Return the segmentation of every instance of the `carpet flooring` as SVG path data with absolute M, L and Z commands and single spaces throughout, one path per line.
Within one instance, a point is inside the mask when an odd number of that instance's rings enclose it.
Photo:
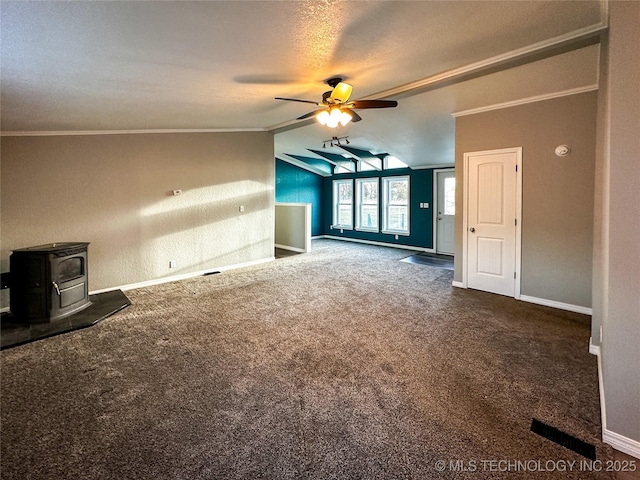
M 596 358 L 588 353 L 589 317 L 481 292 L 451 288 L 452 271 L 398 261 L 412 252 L 322 239 L 313 242 L 313 252 L 238 270 L 128 291 L 131 306 L 95 326 L 1 351 L 1 479 L 479 479 L 528 478 L 613 479 L 607 472 L 585 472 L 585 457 L 530 431 L 533 418 L 595 446 L 598 461 L 612 459 L 612 450 L 601 442 Z

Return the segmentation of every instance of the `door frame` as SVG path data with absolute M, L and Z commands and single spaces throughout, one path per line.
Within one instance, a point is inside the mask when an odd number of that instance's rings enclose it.
M 433 233 L 433 247 L 434 253 L 437 253 L 437 222 L 438 200 L 438 173 L 446 173 L 450 172 L 455 174 L 455 167 L 450 167 L 448 168 L 433 169 L 433 200 L 432 205 L 433 227 L 432 231 Z M 456 255 L 451 254 L 452 257 Z
M 515 261 L 514 298 L 520 299 L 521 285 L 521 266 L 522 214 L 522 180 L 523 174 L 522 157 L 522 147 L 511 147 L 509 148 L 469 152 L 465 152 L 463 158 L 463 228 L 462 269 L 462 284 L 463 288 L 468 288 L 468 268 L 467 264 L 468 254 L 468 212 L 469 166 L 469 157 L 473 156 L 490 155 L 505 153 L 516 153 L 516 210 Z

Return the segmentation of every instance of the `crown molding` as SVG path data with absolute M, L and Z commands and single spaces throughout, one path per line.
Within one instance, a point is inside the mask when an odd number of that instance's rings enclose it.
M 451 113 L 454 118 L 481 113 L 506 108 L 557 98 L 589 92 L 598 90 L 598 84 L 592 84 L 567 90 L 539 95 L 491 105 Z
M 531 62 L 598 43 L 601 35 L 608 31 L 608 25 L 604 22 L 595 24 L 511 51 L 460 67 L 451 69 L 425 78 L 389 89 L 361 98 L 361 100 L 384 99 L 395 96 L 408 96 L 460 82 L 489 73 L 507 69 L 519 65 Z M 280 133 L 305 126 L 313 123 L 314 118 L 302 120 L 291 120 L 267 127 L 266 130 L 274 133 Z
M 428 89 L 432 89 L 473 78 L 489 72 L 506 69 L 518 64 L 528 63 L 565 52 L 574 50 L 598 43 L 600 35 L 608 31 L 608 26 L 602 22 L 576 30 L 517 49 L 457 68 L 452 69 L 409 83 L 377 93 L 361 99 L 382 99 L 397 95 L 416 93 Z
M 251 132 L 267 132 L 265 128 L 228 128 L 224 129 L 158 129 L 136 130 L 96 130 L 74 131 L 8 131 L 0 132 L 0 136 L 14 137 L 37 136 L 71 136 L 94 135 L 115 135 L 138 134 L 164 134 L 187 133 L 228 133 Z

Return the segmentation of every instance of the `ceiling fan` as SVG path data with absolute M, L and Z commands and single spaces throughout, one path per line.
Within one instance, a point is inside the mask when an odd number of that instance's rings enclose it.
M 317 119 L 321 124 L 334 128 L 340 124 L 344 126 L 350 121 L 357 122 L 363 119 L 353 110 L 360 109 L 382 108 L 397 107 L 397 101 L 387 100 L 349 100 L 353 87 L 346 83 L 342 82 L 342 78 L 338 77 L 334 77 L 325 82 L 333 89 L 323 93 L 321 103 L 306 100 L 278 97 L 274 99 L 314 104 L 321 108 L 308 113 L 297 118 L 297 120 L 302 120 L 315 115 Z

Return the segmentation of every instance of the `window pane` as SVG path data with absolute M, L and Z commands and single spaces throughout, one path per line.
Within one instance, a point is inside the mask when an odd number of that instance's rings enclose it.
M 360 219 L 361 227 L 378 229 L 378 210 L 377 205 L 362 205 L 361 210 L 361 217 Z
M 333 218 L 333 224 L 339 228 L 352 228 L 353 224 L 353 212 L 352 208 L 353 200 L 353 180 L 337 180 L 333 182 L 334 207 Z
M 391 205 L 388 207 L 388 211 L 387 228 L 390 230 L 408 230 L 407 218 L 408 214 L 408 207 L 404 206 L 395 206 Z
M 351 205 L 338 205 L 338 225 L 350 226 L 352 221 L 351 219 L 352 215 Z
M 408 166 L 407 165 L 396 157 L 389 155 L 385 158 L 385 163 L 384 168 L 386 169 L 405 168 Z
M 378 179 L 356 179 L 357 194 L 356 198 L 357 206 L 356 228 L 364 230 L 374 231 L 378 231 L 378 217 L 379 213 L 378 209 L 379 183 Z
M 378 192 L 377 193 L 378 187 L 378 182 L 362 182 L 362 204 L 377 204 Z
M 389 205 L 408 205 L 408 182 L 405 180 L 400 180 L 398 181 L 389 181 Z
M 455 178 L 448 177 L 444 179 L 444 209 L 443 211 L 445 215 L 455 215 Z
M 377 169 L 373 166 L 365 162 L 361 161 L 359 161 L 358 164 L 358 171 L 370 171 L 375 170 Z
M 383 232 L 409 234 L 410 229 L 409 220 L 409 177 L 403 176 L 401 177 L 389 177 L 384 179 L 383 187 Z
M 347 203 L 352 203 L 352 187 L 351 183 L 340 183 L 339 186 L 339 196 L 338 200 L 340 204 Z

